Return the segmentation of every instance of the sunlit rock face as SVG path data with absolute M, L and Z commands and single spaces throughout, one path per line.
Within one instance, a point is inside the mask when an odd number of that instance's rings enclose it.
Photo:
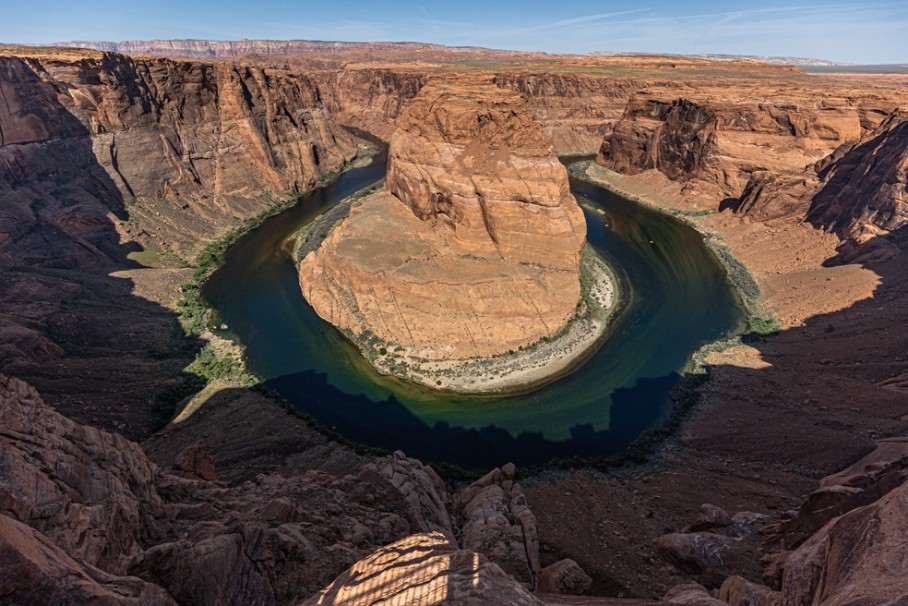
M 431 360 L 456 360 L 501 354 L 557 334 L 573 315 L 580 297 L 579 268 L 586 230 L 583 214 L 569 190 L 567 174 L 521 96 L 481 79 L 430 81 L 415 98 L 392 139 L 386 190 L 355 204 L 347 218 L 326 237 L 321 247 L 301 261 L 300 280 L 304 294 L 319 315 L 355 337 L 367 334 Z

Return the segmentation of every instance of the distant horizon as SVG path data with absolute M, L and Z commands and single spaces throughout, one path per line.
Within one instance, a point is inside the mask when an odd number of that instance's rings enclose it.
M 771 55 L 689 52 L 684 53 L 672 52 L 655 52 L 638 50 L 618 51 L 607 49 L 600 49 L 582 53 L 561 53 L 545 51 L 529 51 L 508 48 L 476 45 L 454 45 L 414 40 L 349 40 L 290 38 L 285 39 L 273 38 L 256 38 L 242 37 L 226 39 L 206 38 L 165 38 L 102 40 L 79 39 L 61 40 L 45 43 L 0 42 L 0 45 L 15 45 L 66 48 L 68 44 L 106 44 L 117 45 L 139 43 L 172 42 L 196 42 L 219 43 L 248 42 L 269 42 L 284 43 L 301 42 L 330 44 L 334 43 L 347 44 L 388 44 L 436 46 L 451 49 L 476 49 L 505 53 L 514 52 L 532 54 L 544 54 L 552 56 L 587 56 L 599 54 L 621 56 L 631 56 L 704 57 L 720 57 L 756 59 L 792 59 L 820 61 L 839 64 L 844 66 L 881 65 L 908 65 L 908 61 L 900 63 L 884 64 L 860 64 L 836 61 L 823 57 L 812 57 L 788 55 Z
M 852 64 L 875 65 L 908 63 L 908 2 L 889 0 L 875 2 L 803 0 L 796 5 L 776 0 L 765 0 L 758 9 L 743 0 L 721 2 L 653 0 L 643 3 L 628 0 L 596 1 L 579 0 L 555 6 L 542 0 L 500 1 L 463 0 L 457 5 L 431 6 L 419 1 L 392 0 L 380 5 L 362 0 L 348 0 L 338 9 L 317 2 L 275 0 L 252 7 L 238 0 L 184 2 L 161 0 L 153 6 L 101 0 L 79 4 L 50 0 L 38 6 L 7 1 L 0 29 L 0 40 L 10 44 L 51 45 L 62 42 L 110 42 L 168 40 L 202 40 L 216 42 L 247 40 L 350 42 L 407 42 L 512 51 L 586 55 L 595 52 L 662 55 L 724 55 L 801 58 Z

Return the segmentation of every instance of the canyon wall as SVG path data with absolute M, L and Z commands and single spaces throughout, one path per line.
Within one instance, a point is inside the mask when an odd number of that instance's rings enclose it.
M 753 174 L 743 192 L 737 210 L 739 214 L 765 220 L 786 217 L 797 220 L 806 220 L 818 228 L 834 232 L 846 240 L 841 249 L 843 261 L 883 257 L 894 254 L 894 246 L 908 242 L 905 227 L 908 222 L 908 193 L 905 186 L 908 167 L 908 112 L 900 109 L 893 112 L 876 128 L 865 134 L 852 144 L 842 146 L 823 160 L 798 172 L 776 172 L 762 171 Z
M 612 123 L 620 119 L 629 98 L 645 84 L 637 78 L 522 70 L 517 72 L 488 73 L 487 77 L 499 87 L 521 94 L 557 154 L 594 154 L 599 148 L 603 138 L 610 130 Z M 432 71 L 409 68 L 351 67 L 342 70 L 313 72 L 311 77 L 318 83 L 325 106 L 335 119 L 370 132 L 387 141 L 395 131 L 399 120 Z
M 100 52 L 6 47 L 0 51 L 0 299 L 0 369 L 35 382 L 50 399 L 85 421 L 96 416 L 79 401 L 90 393 L 100 404 L 104 421 L 138 435 L 149 430 L 156 395 L 174 386 L 194 354 L 173 312 L 158 303 L 173 304 L 192 271 L 180 270 L 181 260 L 193 261 L 206 245 L 253 216 L 309 188 L 356 156 L 359 142 L 319 107 L 317 87 L 306 77 L 257 68 L 164 59 L 136 59 Z M 140 270 L 133 258 L 148 259 L 155 269 Z M 109 389 L 111 372 L 118 375 L 118 392 Z
M 574 313 L 580 296 L 579 263 L 586 232 L 583 214 L 570 192 L 566 173 L 522 98 L 485 80 L 438 80 L 423 88 L 409 108 L 391 142 L 386 194 L 382 192 L 354 205 L 348 217 L 326 237 L 321 247 L 301 260 L 300 281 L 306 298 L 321 316 L 357 338 L 373 334 L 380 342 L 433 360 L 478 358 L 503 353 L 555 335 Z
M 130 237 L 172 247 L 190 259 L 207 239 L 289 195 L 312 187 L 321 176 L 337 170 L 357 153 L 356 141 L 321 109 L 315 84 L 304 76 L 230 65 L 153 59 L 133 59 L 113 54 L 47 51 L 18 56 L 11 54 L 0 58 L 2 65 L 2 148 L 5 170 L 1 185 L 8 206 L 18 206 L 15 199 L 34 187 L 69 187 L 93 163 L 104 171 L 106 185 L 119 200 L 99 199 L 105 210 L 84 208 L 83 213 L 125 210 L 129 217 L 118 226 Z M 45 198 L 49 206 L 62 203 L 51 191 L 31 191 L 27 195 Z M 69 214 L 88 206 L 69 204 Z
M 720 196 L 735 197 L 741 194 L 751 174 L 758 171 L 782 172 L 799 170 L 822 159 L 843 144 L 857 140 L 870 116 L 844 99 L 805 99 L 794 92 L 764 91 L 764 101 L 750 100 L 758 96 L 737 91 L 703 90 L 684 91 L 684 98 L 675 90 L 646 89 L 630 99 L 621 119 L 602 143 L 597 162 L 618 172 L 633 174 L 654 168 L 674 180 L 680 180 Z

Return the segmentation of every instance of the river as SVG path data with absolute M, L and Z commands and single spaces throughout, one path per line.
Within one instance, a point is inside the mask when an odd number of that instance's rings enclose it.
M 357 443 L 404 452 L 428 461 L 442 461 L 482 470 L 511 461 L 519 465 L 538 465 L 555 458 L 617 454 L 644 431 L 664 421 L 671 407 L 670 393 L 697 348 L 742 329 L 744 320 L 742 305 L 724 270 L 699 233 L 682 222 L 590 184 L 571 179 L 571 190 L 583 205 L 588 227 L 588 240 L 620 274 L 625 307 L 599 351 L 568 376 L 529 394 L 507 397 L 469 397 L 441 394 L 377 374 L 333 327 L 320 319 L 303 299 L 285 242 L 302 226 L 335 203 L 384 177 L 387 156 L 383 152 L 367 167 L 350 170 L 333 184 L 303 196 L 296 206 L 268 220 L 229 249 L 221 268 L 204 284 L 203 295 L 229 329 L 221 333 L 244 344 L 248 368 L 305 415 Z

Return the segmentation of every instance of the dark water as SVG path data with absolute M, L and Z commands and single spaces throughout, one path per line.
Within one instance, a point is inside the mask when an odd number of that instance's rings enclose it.
M 721 265 L 703 243 L 701 236 L 687 225 L 591 185 L 572 180 L 571 187 L 577 198 L 605 211 L 603 215 L 585 209 L 589 241 L 622 275 L 626 308 L 613 325 L 612 334 L 597 353 L 571 375 L 527 395 L 491 398 L 442 395 L 399 381 L 377 375 L 342 336 L 313 312 L 301 295 L 294 266 L 282 249 L 285 240 L 312 218 L 346 196 L 384 176 L 386 156 L 382 155 L 369 167 L 349 171 L 335 184 L 306 196 L 295 207 L 271 219 L 229 250 L 223 267 L 207 282 L 203 295 L 219 313 L 219 321 L 230 325 L 229 334 L 246 345 L 248 367 L 301 411 L 356 442 L 402 451 L 425 460 L 444 461 L 484 469 L 510 461 L 522 465 L 540 464 L 557 457 L 606 455 L 619 452 L 645 430 L 663 421 L 670 405 L 669 394 L 695 349 L 742 327 L 743 311 Z

